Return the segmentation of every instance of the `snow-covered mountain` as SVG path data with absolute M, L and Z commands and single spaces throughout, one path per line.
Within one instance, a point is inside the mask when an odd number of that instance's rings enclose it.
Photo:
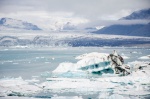
M 105 27 L 99 30 L 94 32 L 94 33 L 103 34 L 109 34 L 122 35 L 137 36 L 143 36 L 150 37 L 150 24 L 145 24 L 147 25 L 143 24 L 135 24 L 131 25 L 113 25 Z
M 63 29 L 61 30 L 75 30 L 76 28 L 71 22 L 67 22 L 67 23 L 63 25 Z
M 14 30 L 41 30 L 37 25 L 33 25 L 32 23 L 25 22 L 21 20 L 11 19 L 13 18 L 1 18 L 0 21 L 0 31 Z
M 126 25 L 119 25 L 121 24 L 115 25 L 107 26 L 97 31 L 92 32 L 94 33 L 101 34 L 108 34 L 123 35 L 138 36 L 145 36 L 150 37 L 150 23 L 148 24 L 134 24 L 130 25 L 132 24 Z M 119 20 L 149 20 L 149 22 L 150 22 L 150 12 L 150 8 L 148 9 L 142 10 L 134 12 L 130 15 L 122 18 Z
M 131 14 L 128 16 L 121 18 L 121 20 L 131 20 L 144 19 L 150 19 L 150 7 L 149 9 L 139 10 L 141 11 L 136 11 Z

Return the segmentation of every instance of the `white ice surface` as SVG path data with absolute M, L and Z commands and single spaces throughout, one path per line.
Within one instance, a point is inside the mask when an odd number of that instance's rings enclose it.
M 133 70 L 130 75 L 121 77 L 115 76 L 96 78 L 86 79 L 82 79 L 64 78 L 47 78 L 47 81 L 42 83 L 40 86 L 43 87 L 43 85 L 45 89 L 48 89 L 52 91 L 59 92 L 72 92 L 81 93 L 85 93 L 85 92 L 89 94 L 94 93 L 100 91 L 104 91 L 104 90 L 108 92 L 108 91 L 113 90 L 114 95 L 110 95 L 109 93 L 108 99 L 116 99 L 113 97 L 117 97 L 121 99 L 127 99 L 130 97 L 121 96 L 124 95 L 148 95 L 150 94 L 149 90 L 150 78 L 150 66 L 148 60 L 147 62 L 141 61 L 136 61 L 126 64 L 134 68 L 141 66 L 144 68 L 142 70 L 136 69 Z M 77 64 L 79 63 L 87 65 L 85 61 L 83 60 L 89 61 L 91 57 L 86 57 L 86 55 L 82 55 L 82 58 L 80 55 L 80 59 L 81 59 Z M 103 97 L 103 95 L 101 93 L 99 97 Z M 91 60 L 92 62 L 94 61 L 92 60 Z M 78 58 L 79 60 L 79 57 Z
M 48 81 L 44 82 L 38 86 L 45 88 L 43 89 L 45 89 L 49 90 L 53 92 L 62 92 L 60 93 L 67 92 L 72 92 L 81 93 L 85 93 L 85 92 L 89 94 L 95 93 L 101 91 L 109 91 L 114 90 L 114 93 L 118 94 L 118 93 L 122 94 L 126 94 L 128 93 L 126 92 L 131 92 L 127 94 L 134 95 L 135 95 L 139 94 L 135 92 L 141 92 L 140 95 L 143 95 L 150 94 L 148 87 L 142 86 L 150 84 L 150 76 L 144 75 L 141 72 L 141 75 L 133 75 L 122 77 L 107 77 L 103 78 L 83 79 L 64 78 L 47 78 Z M 125 93 L 124 92 L 125 90 Z
M 81 55 L 78 56 L 74 59 L 78 59 L 91 58 L 95 58 L 106 59 L 109 54 L 105 53 L 91 52 L 93 53 L 88 53 Z
M 10 94 L 19 95 L 24 96 L 28 95 L 27 96 L 35 93 L 41 90 L 42 89 L 34 85 L 30 85 L 27 81 L 25 81 L 20 77 L 17 78 L 8 78 L 0 79 L 0 96 L 6 96 Z
M 76 57 L 75 59 L 81 59 L 76 63 L 72 63 L 68 62 L 60 63 L 59 66 L 52 72 L 55 73 L 65 72 L 72 71 L 76 71 L 80 68 L 86 66 L 92 65 L 97 63 L 104 62 L 107 60 L 107 56 L 110 55 L 105 53 L 91 52 L 93 53 L 84 54 Z M 107 69 L 109 67 L 108 65 Z M 103 68 L 100 69 L 103 70 Z M 106 68 L 105 66 L 104 68 Z
M 138 59 L 150 59 L 150 55 L 145 55 L 147 56 L 143 56 Z

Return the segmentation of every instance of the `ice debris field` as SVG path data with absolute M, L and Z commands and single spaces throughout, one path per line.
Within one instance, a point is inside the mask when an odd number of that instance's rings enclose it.
M 12 78 L 5 77 L 0 79 L 0 98 L 8 99 L 15 99 L 23 97 L 29 98 L 41 98 L 62 99 L 84 99 L 87 94 L 89 99 L 91 95 L 95 98 L 100 99 L 102 98 L 105 99 L 127 99 L 150 98 L 150 63 L 149 58 L 150 60 L 150 55 L 139 57 L 139 59 L 143 59 L 143 60 L 139 61 L 128 62 L 127 65 L 130 66 L 131 70 L 130 69 L 130 74 L 125 76 L 121 76 L 117 74 L 114 74 L 113 70 L 112 70 L 110 65 L 105 63 L 101 67 L 97 68 L 92 68 L 88 67 L 88 69 L 83 70 L 83 68 L 87 66 L 91 66 L 93 64 L 99 63 L 105 60 L 107 60 L 106 57 L 110 54 L 108 53 L 91 52 L 74 57 L 77 61 L 76 63 L 68 62 L 63 62 L 58 65 L 58 67 L 51 72 L 50 75 L 46 74 L 41 75 L 45 77 L 46 78 L 41 80 L 38 76 L 32 76 L 32 79 L 24 79 L 21 77 L 16 78 L 10 77 Z M 74 95 L 72 96 L 62 96 L 60 95 L 64 93 L 66 94 L 69 93 L 74 93 Z M 125 60 L 131 58 L 123 54 L 121 55 L 124 59 Z M 102 71 L 97 74 L 93 74 L 92 71 Z M 140 65 L 143 69 L 139 69 L 135 67 Z M 144 61 L 144 58 L 149 60 Z M 132 52 L 135 53 L 137 52 Z

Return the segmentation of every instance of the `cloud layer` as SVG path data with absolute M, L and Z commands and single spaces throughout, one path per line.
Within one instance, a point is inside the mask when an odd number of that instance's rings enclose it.
M 60 24 L 58 25 L 64 24 L 68 22 L 70 22 L 75 25 L 85 24 L 88 23 L 93 22 L 100 23 L 106 21 L 113 21 L 117 20 L 122 17 L 125 16 L 129 15 L 133 11 L 142 9 L 149 8 L 150 4 L 150 0 L 102 0 L 0 0 L 0 17 L 9 17 L 19 19 L 26 21 L 29 21 L 36 24 L 40 24 L 40 26 L 48 29 L 51 28 L 55 28 L 55 25 Z

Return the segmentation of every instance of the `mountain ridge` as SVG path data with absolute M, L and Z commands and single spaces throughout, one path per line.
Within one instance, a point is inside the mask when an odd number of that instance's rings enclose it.
M 38 27 L 38 26 L 31 23 L 25 22 L 21 20 L 18 20 L 10 18 L 1 18 L 0 21 L 0 30 L 43 30 Z
M 131 20 L 144 19 L 148 19 L 149 21 L 150 17 L 150 8 L 146 9 L 144 9 L 142 10 L 136 11 L 127 16 L 120 19 L 121 20 Z
M 150 23 L 146 24 L 136 24 L 122 25 L 120 24 L 107 26 L 99 30 L 93 32 L 91 33 L 102 34 L 109 34 L 118 35 L 122 35 L 137 36 L 143 36 L 150 37 Z M 128 16 L 124 17 L 118 20 L 121 20 L 143 20 L 148 19 L 150 22 L 150 8 L 148 9 L 146 11 L 146 9 L 134 12 Z

